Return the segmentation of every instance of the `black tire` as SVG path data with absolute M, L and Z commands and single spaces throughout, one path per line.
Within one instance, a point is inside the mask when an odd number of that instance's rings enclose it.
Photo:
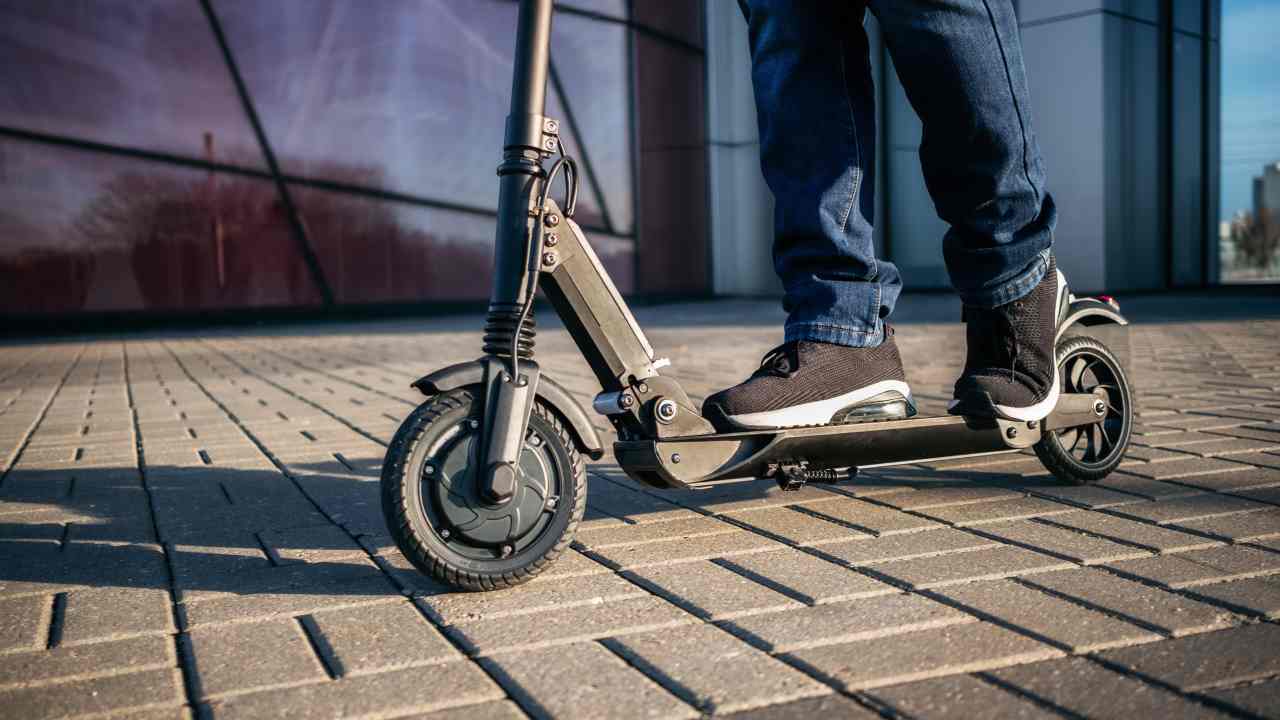
M 474 391 L 470 387 L 435 395 L 417 408 L 403 422 L 389 446 L 383 466 L 381 482 L 383 511 L 391 534 L 402 553 L 422 572 L 459 589 L 478 591 L 511 587 L 532 579 L 559 556 L 569 544 L 584 513 L 586 497 L 585 464 L 569 432 L 551 409 L 539 401 L 534 407 L 520 461 L 520 481 L 515 498 L 501 509 L 486 505 L 474 494 L 478 429 L 483 413 Z M 506 540 L 494 539 L 505 531 Z
M 1091 392 L 1108 404 L 1103 423 L 1047 432 L 1033 448 L 1047 469 L 1062 482 L 1079 485 L 1094 483 L 1104 478 L 1117 468 L 1122 461 L 1130 440 L 1133 422 L 1133 396 L 1121 363 L 1103 343 L 1087 335 L 1064 337 L 1057 345 L 1056 354 L 1063 393 Z

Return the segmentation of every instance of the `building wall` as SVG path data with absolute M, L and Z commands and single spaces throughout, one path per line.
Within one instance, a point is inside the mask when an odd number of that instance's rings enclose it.
M 54 3 L 0 1 L 0 167 L 0 314 L 209 310 L 484 299 L 488 295 L 498 164 L 511 79 L 516 3 L 510 0 L 65 0 Z M 702 10 L 691 3 L 634 4 L 626 0 L 564 0 L 556 5 L 548 115 L 562 119 L 563 139 L 584 170 L 578 216 L 623 292 L 700 294 L 707 291 Z
M 1017 3 L 1033 104 L 1032 117 L 1048 170 L 1048 186 L 1061 210 L 1055 251 L 1074 288 L 1082 291 L 1137 290 L 1203 285 L 1216 277 L 1217 252 L 1206 252 L 1216 244 L 1218 148 L 1217 83 L 1219 1 L 1213 0 L 1022 0 Z M 874 52 L 880 109 L 877 247 L 901 268 L 907 289 L 943 288 L 949 285 L 941 255 L 941 238 L 947 227 L 936 216 L 919 167 L 920 122 L 908 103 L 886 52 Z M 767 190 L 737 178 L 719 179 L 719 172 L 737 172 L 738 165 L 715 165 L 711 186 L 734 187 L 740 196 L 725 195 L 712 205 L 713 255 L 749 259 L 762 257 L 753 243 L 770 241 L 768 232 L 741 233 L 721 217 L 736 207 L 766 205 Z M 709 52 L 708 71 L 717 83 L 739 83 L 749 76 L 744 23 L 708 2 L 708 35 L 735 52 Z M 754 264 L 727 274 L 715 269 L 716 290 L 736 294 L 775 293 L 759 260 Z M 873 41 L 880 31 L 869 13 L 866 28 Z M 713 96 L 709 118 L 716 125 L 716 101 Z

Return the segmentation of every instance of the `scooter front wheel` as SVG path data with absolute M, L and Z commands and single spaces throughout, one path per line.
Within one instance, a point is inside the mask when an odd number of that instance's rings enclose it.
M 1120 362 L 1108 348 L 1095 338 L 1085 335 L 1066 337 L 1058 343 L 1056 350 L 1058 369 L 1064 392 L 1092 394 L 1105 410 L 1102 422 L 1046 433 L 1034 447 L 1035 452 L 1047 469 L 1060 480 L 1073 484 L 1089 484 L 1103 479 L 1119 466 L 1129 445 L 1133 422 L 1133 400 L 1132 391 Z
M 390 532 L 400 550 L 418 569 L 443 582 L 464 590 L 491 590 L 514 586 L 532 579 L 559 556 L 568 545 L 584 512 L 586 495 L 585 465 L 568 431 L 550 409 L 538 401 L 533 410 L 520 455 L 517 489 L 512 500 L 497 506 L 483 499 L 478 491 L 482 404 L 472 389 L 459 389 L 436 395 L 415 409 L 399 428 L 386 453 L 381 480 L 383 509 Z

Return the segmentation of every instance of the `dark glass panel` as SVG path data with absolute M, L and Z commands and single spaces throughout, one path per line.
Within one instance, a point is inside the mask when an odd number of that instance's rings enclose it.
M 227 32 L 228 40 L 284 172 L 296 176 L 327 179 L 486 208 L 495 208 L 498 186 L 494 171 L 501 158 L 505 119 L 510 97 L 516 4 L 499 0 L 381 0 L 377 2 L 352 2 L 348 0 L 217 0 L 215 5 Z M 595 201 L 583 195 L 584 211 Z
M 7 200 L 0 212 L 0 277 L 0 313 L 150 310 L 190 310 L 314 304 L 319 298 L 301 257 L 272 183 L 256 178 L 211 173 L 154 162 L 0 138 L 0 194 Z
M 7 69 L 0 74 L 0 125 L 194 157 L 215 157 L 221 161 L 251 167 L 262 167 L 261 154 L 205 16 L 195 0 L 0 0 L 0 67 Z
M 483 300 L 489 296 L 495 223 L 491 217 L 294 185 L 290 190 L 338 302 L 350 304 L 380 302 Z M 623 291 L 630 291 L 635 245 L 627 239 L 592 235 L 593 245 Z
M 633 222 L 632 151 L 630 115 L 626 27 L 561 13 L 553 24 L 553 58 L 562 83 L 598 181 L 615 230 L 625 233 L 631 232 Z M 584 174 L 584 190 L 590 188 Z M 660 97 L 650 101 L 662 102 Z
M 627 18 L 626 0 L 559 0 L 556 4 L 558 8 L 576 8 L 623 20 Z

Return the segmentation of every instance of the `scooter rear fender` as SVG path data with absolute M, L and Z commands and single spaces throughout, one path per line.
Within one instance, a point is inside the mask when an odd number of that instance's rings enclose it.
M 605 452 L 597 431 L 585 410 L 563 387 L 545 374 L 541 374 L 537 382 L 537 396 L 547 404 L 571 430 L 579 450 L 594 460 L 600 459 Z M 484 378 L 484 366 L 478 359 L 446 367 L 431 373 L 415 381 L 412 386 L 428 397 L 459 388 L 475 385 L 482 385 Z

